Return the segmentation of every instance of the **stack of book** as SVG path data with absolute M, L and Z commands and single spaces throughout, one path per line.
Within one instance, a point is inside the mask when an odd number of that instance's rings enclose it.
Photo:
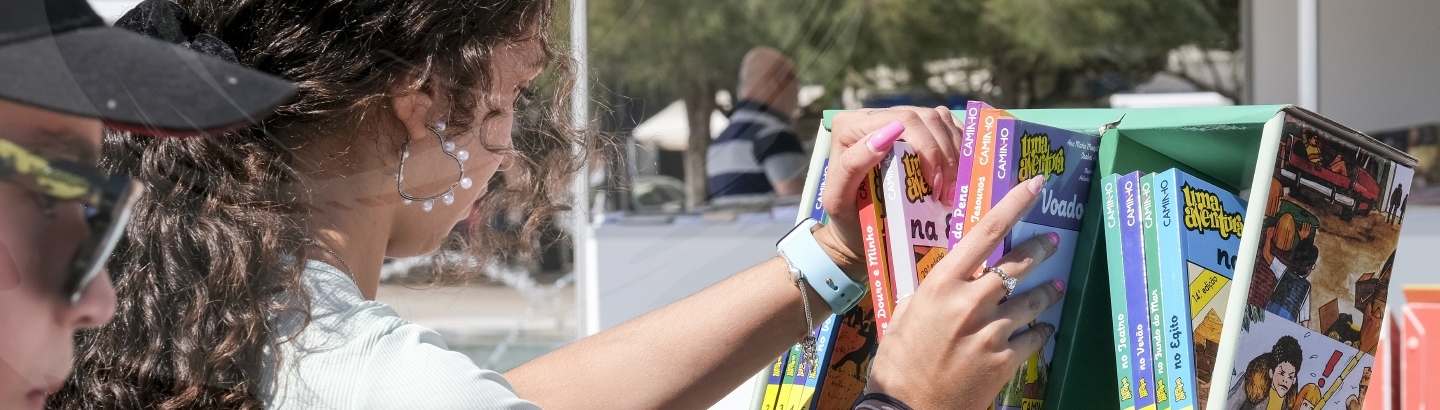
M 957 180 L 947 206 L 922 174 L 915 152 L 902 140 L 855 194 L 867 243 L 871 295 L 857 309 L 832 316 L 815 332 L 822 347 L 818 364 L 807 367 L 794 348 L 765 372 L 757 390 L 757 410 L 847 409 L 864 387 L 870 360 L 884 337 L 896 300 L 912 294 L 933 267 L 1014 185 L 1036 175 L 1048 177 L 1040 200 L 989 259 L 992 263 L 1011 246 L 1039 234 L 1059 233 L 1062 248 L 1018 285 L 1018 293 L 1055 278 L 1068 280 L 1066 299 L 1036 320 L 1057 325 L 1055 338 L 1018 370 L 993 403 L 993 409 L 1115 408 L 1170 409 L 1356 408 L 1364 402 L 1379 335 L 1396 245 L 1415 160 L 1360 133 L 1297 106 L 1264 106 L 1140 109 L 998 110 L 974 101 L 956 115 L 964 130 Z M 828 150 L 818 149 L 800 216 L 824 217 L 818 198 Z M 835 113 L 828 112 L 815 146 L 830 146 L 829 124 Z
M 1083 213 L 1093 178 L 1098 140 L 1096 135 L 1061 129 L 1022 120 L 979 102 L 971 102 L 960 118 L 964 132 L 953 195 L 947 200 L 937 197 L 943 190 L 931 185 L 933 180 L 922 174 L 919 156 L 906 141 L 896 141 L 889 156 L 869 174 L 855 195 L 866 240 L 870 290 L 868 299 L 855 309 L 831 317 L 817 330 L 819 361 L 813 368 L 800 359 L 798 347 L 774 362 L 770 369 L 760 408 L 767 410 L 821 409 L 848 409 L 864 388 L 869 364 L 879 343 L 883 342 L 896 301 L 913 294 L 940 259 L 1016 184 L 1034 177 L 1047 178 L 1040 203 L 1024 216 L 988 261 L 993 264 L 1012 244 L 1053 232 L 1060 236 L 1060 249 L 1017 285 L 1015 292 L 1022 292 L 1055 279 L 1068 280 Z M 1036 409 L 1043 398 L 1053 343 L 1031 357 L 1015 374 L 996 399 L 995 408 Z M 1062 304 L 1057 304 L 1038 317 L 1037 322 L 1060 323 Z M 823 173 L 808 194 L 816 204 L 823 187 Z M 818 204 L 805 209 L 821 209 Z

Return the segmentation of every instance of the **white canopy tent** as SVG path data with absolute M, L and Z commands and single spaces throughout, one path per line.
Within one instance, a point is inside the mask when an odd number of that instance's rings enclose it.
M 681 100 L 676 100 L 654 115 L 638 124 L 632 132 L 637 143 L 665 150 L 682 151 L 688 147 L 689 129 L 685 102 Z M 718 137 L 728 125 L 728 119 L 718 110 L 711 112 L 710 121 L 711 139 Z

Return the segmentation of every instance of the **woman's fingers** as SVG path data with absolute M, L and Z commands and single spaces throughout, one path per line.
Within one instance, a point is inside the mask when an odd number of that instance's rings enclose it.
M 1052 234 L 1037 235 L 1013 247 L 1011 251 L 1002 256 L 994 267 L 1003 272 L 1007 276 L 1013 278 L 1018 282 L 1023 281 L 1035 268 L 1054 253 L 1058 244 L 1058 235 Z M 998 273 L 982 273 L 972 286 L 968 286 L 966 292 L 971 294 L 983 303 L 999 303 L 1006 293 L 1002 278 Z
M 890 109 L 853 111 L 839 114 L 834 120 L 835 124 L 848 124 L 844 127 L 833 126 L 831 157 L 835 158 L 852 145 L 863 139 L 865 130 L 876 129 L 897 119 L 905 126 L 905 131 L 901 137 L 915 150 L 920 159 L 923 171 L 929 183 L 940 185 L 933 188 L 934 196 L 948 203 L 952 198 L 943 198 L 942 192 L 948 192 L 944 185 L 953 184 L 958 164 L 957 140 L 961 135 L 961 129 L 954 124 L 953 115 L 948 113 L 948 109 L 939 109 L 915 107 L 895 107 Z M 949 151 L 941 144 L 948 144 Z
M 1051 281 L 1019 294 L 1015 295 L 999 305 L 998 310 L 999 319 L 996 323 L 1006 334 L 1011 333 L 1034 321 L 1043 311 L 1049 308 L 1059 301 L 1063 294 L 1063 282 Z
M 869 171 L 879 164 L 888 153 L 889 149 L 906 129 L 901 121 L 893 121 L 853 143 L 851 147 L 841 150 L 831 158 L 821 199 L 831 217 L 831 224 L 836 227 L 816 234 L 825 236 L 826 240 L 821 241 L 823 247 L 827 244 L 834 244 L 828 250 L 833 251 L 831 256 L 848 274 L 863 268 L 863 244 L 862 235 L 858 230 L 857 193 L 861 184 L 869 175 Z
M 1011 349 L 1012 364 L 1011 369 L 1017 368 L 1022 364 L 1033 354 L 1043 348 L 1044 344 L 1048 341 L 1055 331 L 1054 325 L 1042 322 L 1034 325 L 1022 332 L 1009 338 Z
M 1041 177 L 1035 177 L 1017 185 L 972 229 L 940 263 L 932 272 L 929 277 L 938 279 L 929 279 L 925 282 L 937 281 L 948 284 L 940 287 L 949 287 L 953 284 L 970 281 L 994 249 L 1002 244 L 1004 239 L 1019 220 L 1033 205 L 1045 180 Z M 953 293 L 943 289 L 941 293 Z

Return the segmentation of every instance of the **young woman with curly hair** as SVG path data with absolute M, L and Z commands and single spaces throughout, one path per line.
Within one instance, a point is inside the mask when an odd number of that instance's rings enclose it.
M 584 157 L 572 147 L 589 139 L 555 119 L 554 131 L 512 140 L 513 108 L 526 85 L 551 63 L 565 69 L 546 36 L 555 5 L 549 0 L 180 0 L 148 0 L 119 24 L 154 34 L 219 38 L 241 63 L 294 82 L 300 93 L 259 126 L 205 140 L 156 140 L 119 132 L 107 136 L 105 158 L 110 167 L 132 174 L 149 188 L 135 212 L 135 222 L 110 263 L 120 304 L 115 321 L 81 335 L 76 376 L 50 403 L 54 408 L 482 408 L 704 408 L 717 401 L 807 334 L 805 308 L 816 319 L 832 311 L 815 290 L 792 279 L 785 259 L 777 256 L 681 301 L 562 348 L 502 375 L 478 368 L 461 354 L 449 351 L 436 333 L 405 321 L 375 298 L 383 258 L 426 254 L 439 248 L 457 222 L 473 215 L 526 214 L 524 229 L 509 232 L 474 223 L 459 239 L 482 263 L 526 252 L 535 244 L 537 228 L 566 208 L 568 183 Z M 1018 245 L 995 269 L 981 271 L 984 259 L 1036 199 L 1043 179 L 1022 183 L 933 271 L 924 285 L 897 309 L 873 364 L 864 406 L 904 402 L 916 408 L 985 408 L 1014 369 L 1053 335 L 1053 325 L 1028 325 L 1064 291 L 1061 281 L 1008 297 L 996 268 L 1019 280 L 1054 251 L 1058 237 L 1044 235 Z M 917 148 L 940 201 L 950 201 L 960 132 L 949 110 L 907 107 L 851 113 L 836 118 L 825 203 L 833 221 L 812 232 L 819 256 L 852 281 L 864 284 L 867 270 L 853 193 L 898 137 Z M 553 103 L 567 104 L 563 91 Z

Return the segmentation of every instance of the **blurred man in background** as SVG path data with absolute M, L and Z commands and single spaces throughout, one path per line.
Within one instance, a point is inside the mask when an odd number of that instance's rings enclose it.
M 803 190 L 808 161 L 793 126 L 794 116 L 798 110 L 798 85 L 794 61 L 772 48 L 758 47 L 748 52 L 743 59 L 738 88 L 738 100 L 727 128 L 709 147 L 707 154 L 707 174 L 711 200 L 727 196 L 762 194 L 797 195 Z

